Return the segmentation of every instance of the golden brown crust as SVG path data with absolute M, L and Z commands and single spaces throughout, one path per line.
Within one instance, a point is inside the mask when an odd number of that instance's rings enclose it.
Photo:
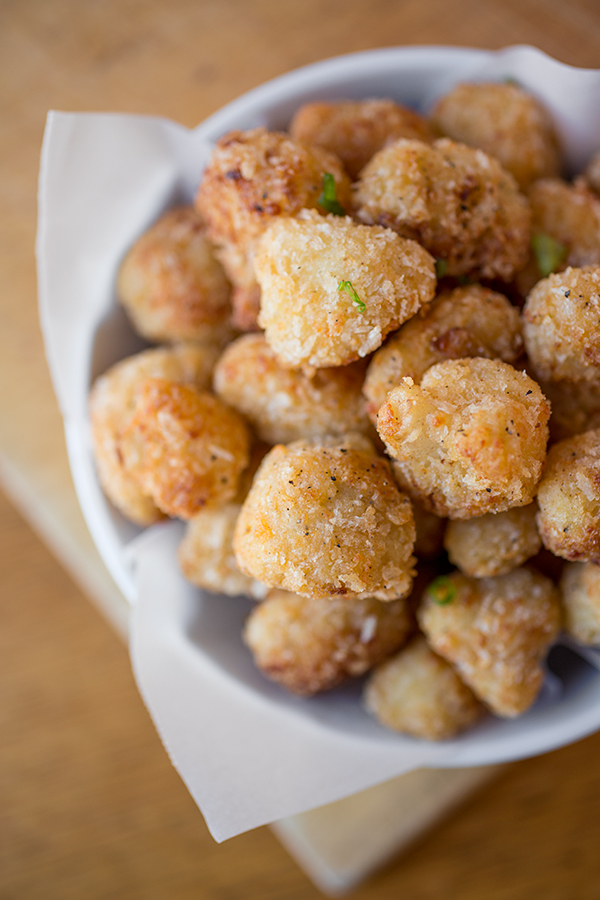
M 266 600 L 252 611 L 245 625 L 244 639 L 253 653 L 256 664 L 266 676 L 299 695 L 310 695 L 333 688 L 347 679 L 361 675 L 396 651 L 405 641 L 411 625 L 405 601 L 401 600 L 386 603 L 370 598 L 349 600 L 337 598 L 313 599 L 280 590 L 271 591 Z
M 337 597 L 372 597 L 382 600 L 399 599 L 409 592 L 413 575 L 415 529 L 410 501 L 396 487 L 387 461 L 376 455 L 366 438 L 355 434 L 343 440 L 335 438 L 276 446 L 265 458 L 256 476 L 237 523 L 234 545 L 238 566 L 245 572 L 263 583 L 317 598 Z
M 583 645 L 600 646 L 600 566 L 590 562 L 584 563 L 569 562 L 565 565 L 560 584 L 564 610 L 565 630 Z
M 449 522 L 444 537 L 444 546 L 451 562 L 455 565 L 466 575 L 477 578 L 505 574 L 518 567 L 539 552 L 541 543 L 536 524 L 537 504 L 531 504 L 527 506 L 507 510 L 496 515 L 490 514 L 464 521 Z
M 595 429 L 557 443 L 550 447 L 538 491 L 539 512 L 537 518 L 538 527 L 544 546 L 556 555 L 569 560 L 591 561 L 600 559 L 600 429 Z
M 449 360 L 431 367 L 423 376 L 420 387 L 407 379 L 389 394 L 378 415 L 378 431 L 395 461 L 394 470 L 401 486 L 427 509 L 442 517 L 464 519 L 527 504 L 532 500 L 541 474 L 548 435 L 549 407 L 538 385 L 525 374 L 500 361 L 477 358 L 468 360 Z
M 420 635 L 396 655 L 378 667 L 371 675 L 365 689 L 364 699 L 367 710 L 374 715 L 381 724 L 395 731 L 430 740 L 443 740 L 451 738 L 470 726 L 483 715 L 484 709 L 472 692 L 460 679 L 449 664 L 429 648 L 424 638 Z
M 422 142 L 402 139 L 378 152 L 366 166 L 356 186 L 356 205 L 359 219 L 368 224 L 378 224 L 392 228 L 405 237 L 417 240 L 436 258 L 445 260 L 448 276 L 468 275 L 479 278 L 498 278 L 508 282 L 522 268 L 528 257 L 531 220 L 529 202 L 519 191 L 513 178 L 496 160 L 480 151 L 443 138 L 430 146 Z
M 410 138 L 427 142 L 434 139 L 433 131 L 425 118 L 412 110 L 387 99 L 370 99 L 362 101 L 341 101 L 334 103 L 318 102 L 305 104 L 296 111 L 290 125 L 290 133 L 293 139 L 312 145 L 317 145 L 336 154 L 342 162 L 351 177 L 355 179 L 371 157 L 387 143 L 400 138 Z
M 217 505 L 232 499 L 236 493 L 241 472 L 249 462 L 249 436 L 247 428 L 240 416 L 212 395 L 189 386 L 174 384 L 162 379 L 147 379 L 138 387 L 134 414 L 120 435 L 119 448 L 125 468 L 164 513 L 184 519 L 191 518 L 207 505 Z
M 517 85 L 508 83 L 464 83 L 458 85 L 436 103 L 432 113 L 433 124 L 444 134 L 454 140 L 479 148 L 498 159 L 504 168 L 512 174 L 522 189 L 537 179 L 559 174 L 561 160 L 557 138 L 550 115 L 537 100 Z
M 499 716 L 514 717 L 524 712 L 534 702 L 543 682 L 542 662 L 549 647 L 558 635 L 561 623 L 558 593 L 553 584 L 540 573 L 520 567 L 505 575 L 493 578 L 471 579 L 457 572 L 446 577 L 446 590 L 451 596 L 450 601 L 442 605 L 434 600 L 431 591 L 426 592 L 418 614 L 419 622 L 432 648 L 456 668 L 461 678 L 488 707 Z
M 385 336 L 416 312 L 433 297 L 436 283 L 434 261 L 424 249 L 413 241 L 404 240 L 389 229 L 359 225 L 347 217 L 325 216 L 306 210 L 295 219 L 281 218 L 273 222 L 261 240 L 255 262 L 255 270 L 262 292 L 259 322 L 272 349 L 285 366 L 339 367 L 364 357 L 380 346 Z

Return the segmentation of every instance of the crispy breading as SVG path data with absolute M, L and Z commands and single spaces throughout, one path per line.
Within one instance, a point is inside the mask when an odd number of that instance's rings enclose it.
M 533 180 L 559 174 L 561 163 L 558 141 L 551 117 L 539 101 L 515 83 L 461 83 L 437 101 L 431 115 L 432 121 L 441 133 L 454 140 L 479 148 L 495 158 L 513 175 L 520 187 L 524 190 Z
M 563 604 L 565 631 L 572 636 L 579 642 L 585 645 L 600 646 L 600 566 L 590 562 L 584 563 L 570 562 L 565 565 L 560 582 L 560 586 Z
M 259 437 L 270 444 L 286 443 L 303 438 L 311 438 L 323 435 L 342 435 L 352 431 L 370 432 L 371 428 L 361 391 L 366 366 L 364 362 L 358 362 L 344 367 L 314 370 L 287 368 L 281 365 L 262 334 L 248 334 L 242 336 L 228 346 L 215 367 L 214 388 L 218 396 L 246 417 Z
M 212 369 L 218 354 L 218 347 L 182 344 L 171 348 L 158 348 L 144 351 L 119 362 L 97 379 L 91 391 L 89 403 L 94 457 L 101 486 L 113 505 L 127 518 L 140 525 L 149 525 L 163 517 L 163 514 L 134 478 L 125 470 L 118 446 L 119 439 L 134 414 L 136 389 L 148 377 L 164 378 L 170 381 L 193 384 L 202 389 L 209 387 Z
M 377 224 L 392 228 L 405 237 L 419 241 L 436 259 L 444 260 L 447 274 L 452 276 L 467 275 L 478 278 L 497 278 L 508 282 L 522 268 L 528 257 L 531 220 L 529 202 L 519 191 L 513 178 L 497 161 L 480 150 L 444 138 L 430 145 L 418 141 L 401 139 L 378 152 L 365 167 L 355 187 L 355 200 L 358 218 L 366 224 Z
M 349 678 L 359 676 L 386 658 L 404 644 L 411 627 L 411 620 L 404 599 L 385 603 L 372 598 L 354 599 L 339 598 L 313 599 L 280 590 L 272 590 L 264 601 L 251 612 L 244 630 L 244 640 L 251 650 L 257 665 L 266 676 L 299 695 L 309 695 L 331 689 Z
M 294 139 L 332 151 L 339 157 L 353 181 L 373 155 L 389 142 L 401 138 L 417 139 L 425 142 L 434 140 L 434 133 L 426 119 L 418 113 L 389 99 L 370 99 L 361 101 L 316 102 L 303 105 L 295 113 L 290 125 L 290 134 Z
M 407 378 L 389 394 L 378 415 L 378 432 L 395 460 L 394 471 L 401 486 L 427 509 L 443 517 L 464 519 L 527 504 L 532 500 L 541 474 L 548 436 L 549 407 L 538 385 L 525 374 L 500 361 L 477 358 L 441 362 L 428 369 L 419 386 Z
M 247 466 L 249 458 L 249 432 L 242 418 L 218 399 L 189 385 L 174 384 L 163 379 L 150 378 L 141 383 L 136 392 L 134 414 L 120 435 L 118 446 L 125 469 L 136 480 L 145 494 L 151 496 L 156 506 L 168 515 L 189 519 L 205 507 L 225 503 L 235 496 L 242 471 Z
M 382 600 L 400 599 L 410 591 L 413 574 L 415 529 L 410 500 L 396 488 L 388 462 L 374 452 L 368 440 L 359 434 L 345 437 L 295 442 L 288 446 L 278 445 L 265 457 L 243 506 L 235 532 L 234 547 L 238 564 L 243 571 L 265 584 L 316 598 L 339 597 L 372 597 Z
M 537 523 L 544 546 L 556 555 L 568 560 L 591 561 L 600 559 L 600 429 L 594 429 L 557 443 L 550 447 L 539 486 L 537 498 L 539 507 Z
M 445 603 L 439 602 L 439 591 L 435 582 L 425 594 L 417 617 L 431 647 L 453 665 L 462 679 L 495 714 L 510 718 L 523 713 L 534 702 L 543 682 L 542 662 L 561 627 L 561 616 L 558 592 L 551 581 L 532 569 L 518 568 L 507 574 L 491 578 L 473 579 L 456 572 L 445 577 Z
M 426 370 L 436 363 L 449 359 L 473 357 L 499 358 L 511 364 L 516 362 L 523 350 L 520 314 L 502 294 L 477 284 L 441 292 L 420 316 L 415 316 L 390 337 L 386 344 L 376 351 L 369 365 L 363 389 L 368 399 L 368 413 L 375 419 L 390 390 L 399 385 L 404 377 L 410 377 L 418 384 Z
M 489 514 L 463 521 L 452 521 L 448 523 L 444 538 L 444 546 L 451 562 L 455 565 L 466 575 L 477 578 L 505 574 L 523 564 L 540 550 L 542 543 L 537 530 L 536 521 L 537 505 L 534 503 L 524 507 L 510 509 L 495 515 Z
M 387 334 L 408 319 L 434 296 L 436 281 L 433 259 L 419 244 L 401 238 L 392 230 L 357 224 L 347 217 L 325 216 L 306 210 L 295 219 L 279 218 L 273 222 L 261 240 L 255 262 L 255 271 L 262 291 L 259 321 L 273 350 L 284 366 L 340 367 L 365 356 L 379 347 Z
M 196 207 L 207 224 L 208 235 L 217 248 L 217 254 L 233 286 L 234 324 L 243 330 L 255 329 L 261 293 L 254 277 L 253 262 L 257 241 L 274 217 L 297 215 L 300 209 L 317 207 L 323 188 L 323 175 L 329 172 L 335 179 L 338 201 L 347 210 L 351 210 L 350 183 L 341 163 L 335 155 L 319 147 L 310 147 L 292 139 L 284 133 L 270 132 L 261 127 L 248 131 L 232 131 L 219 140 L 203 176 L 196 198 Z
M 392 658 L 378 666 L 368 680 L 364 694 L 365 707 L 383 725 L 395 731 L 430 740 L 444 740 L 452 737 L 471 725 L 484 714 L 484 708 L 448 663 L 429 648 L 425 639 L 419 636 Z

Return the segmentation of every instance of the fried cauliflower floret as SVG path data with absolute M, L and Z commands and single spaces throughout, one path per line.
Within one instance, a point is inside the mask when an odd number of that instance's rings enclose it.
M 365 167 L 356 186 L 355 202 L 359 219 L 368 224 L 377 224 L 392 228 L 401 235 L 418 241 L 435 257 L 446 262 L 448 276 L 466 275 L 509 281 L 524 265 L 528 257 L 531 215 L 528 200 L 519 192 L 513 177 L 494 159 L 483 152 L 443 138 L 430 145 L 418 141 L 402 139 L 379 151 Z
M 196 207 L 207 224 L 209 238 L 217 246 L 217 254 L 233 286 L 234 325 L 244 330 L 256 329 L 260 292 L 254 276 L 253 261 L 257 241 L 274 217 L 296 215 L 300 209 L 317 207 L 323 188 L 323 175 L 329 172 L 335 179 L 338 200 L 345 210 L 350 210 L 349 180 L 338 157 L 319 147 L 309 147 L 282 133 L 257 128 L 249 131 L 232 131 L 219 140 L 203 176 L 196 199 Z
M 519 568 L 505 575 L 474 580 L 456 572 L 444 577 L 444 598 L 440 603 L 439 579 L 426 591 L 417 617 L 432 649 L 453 665 L 460 677 L 495 714 L 510 718 L 523 713 L 534 702 L 543 682 L 542 662 L 550 646 L 557 637 L 561 623 L 558 593 L 551 581 L 539 573 L 525 568 Z
M 591 561 L 600 559 L 600 429 L 595 429 L 555 444 L 549 449 L 537 497 L 539 508 L 537 523 L 544 546 L 556 555 L 569 560 Z
M 592 429 L 600 428 L 600 380 L 596 382 L 570 382 L 566 381 L 552 382 L 541 382 L 540 385 L 551 406 L 550 431 L 551 442 L 556 442 Z
M 98 476 L 102 487 L 110 501 L 125 517 L 142 526 L 149 525 L 164 517 L 153 501 L 124 467 L 119 448 L 120 436 L 127 427 L 134 413 L 136 388 L 147 378 L 156 377 L 175 382 L 192 384 L 202 389 L 209 386 L 212 371 L 218 352 L 217 348 L 187 344 L 169 348 L 158 348 L 144 351 L 119 362 L 96 380 L 91 392 L 89 402 L 93 448 Z
M 531 504 L 525 507 L 509 509 L 496 515 L 490 514 L 463 521 L 450 521 L 445 533 L 444 542 L 450 561 L 466 575 L 477 578 L 489 576 L 503 575 L 520 566 L 540 551 L 541 543 L 536 524 L 537 505 Z
M 210 394 L 189 386 L 152 378 L 142 382 L 136 393 L 134 414 L 120 436 L 119 447 L 125 468 L 138 483 L 145 494 L 151 497 L 158 508 L 168 515 L 189 519 L 204 507 L 222 504 L 233 498 L 237 490 L 240 475 L 249 460 L 249 435 L 246 425 L 239 415 Z
M 460 679 L 449 664 L 429 648 L 425 639 L 420 635 L 396 655 L 376 668 L 368 680 L 364 694 L 365 707 L 383 725 L 395 731 L 430 740 L 442 740 L 449 739 L 470 726 L 483 714 L 484 709 L 472 692 Z
M 316 598 L 344 597 L 349 599 L 371 597 L 381 600 L 400 599 L 410 591 L 413 574 L 415 529 L 410 501 L 396 487 L 387 461 L 375 453 L 366 438 L 355 434 L 345 439 L 322 439 L 312 442 L 298 441 L 288 446 L 278 445 L 265 457 L 243 506 L 236 528 L 234 546 L 238 565 L 244 572 L 265 584 Z
M 189 520 L 184 538 L 178 550 L 178 561 L 184 576 L 193 584 L 208 591 L 234 596 L 244 595 L 259 600 L 264 598 L 268 589 L 253 579 L 243 574 L 238 568 L 233 550 L 233 536 L 236 522 L 241 509 L 241 503 L 230 502 L 216 508 L 203 509 Z
M 584 563 L 569 562 L 565 566 L 560 583 L 563 605 L 565 630 L 579 642 L 585 645 L 600 646 L 600 566 L 590 562 Z
M 309 695 L 331 689 L 349 678 L 359 676 L 382 661 L 404 644 L 411 625 L 405 600 L 398 600 L 387 603 L 371 598 L 349 600 L 340 598 L 312 599 L 281 590 L 272 590 L 265 601 L 251 612 L 244 629 L 244 641 L 250 647 L 257 665 L 266 676 L 299 695 Z
M 362 362 L 343 367 L 318 370 L 294 369 L 286 368 L 281 365 L 262 334 L 247 334 L 239 338 L 227 347 L 215 368 L 214 391 L 227 403 L 245 416 L 261 439 L 272 444 L 327 435 L 343 435 L 351 431 L 369 432 L 370 425 L 361 391 L 365 367 Z
M 418 243 L 403 239 L 389 229 L 359 225 L 347 217 L 321 216 L 313 211 L 304 211 L 296 219 L 280 218 L 272 223 L 260 243 L 255 262 L 256 275 L 262 290 L 259 324 L 266 330 L 266 339 L 283 365 L 325 367 L 341 366 L 366 356 L 380 346 L 385 336 L 413 315 L 434 296 L 436 282 L 434 260 Z
M 432 113 L 432 123 L 445 135 L 452 139 L 480 149 L 495 157 L 514 178 L 523 190 L 533 181 L 543 177 L 558 175 L 561 163 L 557 138 L 551 118 L 539 101 L 517 85 L 505 83 L 460 83 L 437 102 Z
M 581 269 L 571 268 L 562 273 L 553 274 L 539 282 L 529 295 L 523 311 L 523 333 L 529 359 L 535 373 L 541 380 L 552 381 L 593 382 L 600 383 L 600 267 L 586 267 Z
M 230 286 L 206 236 L 201 219 L 192 207 L 179 207 L 168 212 L 137 240 L 127 254 L 120 267 L 117 280 L 117 297 L 127 311 L 136 330 L 149 340 L 158 342 L 201 341 L 221 343 L 230 336 Z
M 427 120 L 417 113 L 388 99 L 371 99 L 362 101 L 318 102 L 305 104 L 297 110 L 290 125 L 290 135 L 295 139 L 311 145 L 317 145 L 336 154 L 342 162 L 353 180 L 357 178 L 361 170 L 377 151 L 389 142 L 401 138 L 417 139 L 426 142 L 433 140 L 434 134 Z
M 442 517 L 464 519 L 531 503 L 541 474 L 548 435 L 549 407 L 538 385 L 525 374 L 500 361 L 478 358 L 446 361 L 430 368 L 423 376 L 420 387 L 407 378 L 391 392 L 379 412 L 377 429 L 395 463 L 394 470 L 401 486 L 427 509 Z
M 443 360 L 473 357 L 499 358 L 512 364 L 520 357 L 523 347 L 519 311 L 501 294 L 479 285 L 472 285 L 442 292 L 433 302 L 424 315 L 414 317 L 403 325 L 374 355 L 369 366 L 363 390 L 368 399 L 368 412 L 374 419 L 390 390 L 397 386 L 404 377 L 409 377 L 418 384 L 427 369 Z

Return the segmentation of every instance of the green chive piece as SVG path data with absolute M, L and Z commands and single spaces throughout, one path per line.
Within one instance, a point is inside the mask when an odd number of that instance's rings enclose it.
M 323 173 L 323 183 L 322 192 L 318 200 L 318 205 L 334 215 L 339 216 L 346 216 L 346 211 L 337 200 L 336 185 L 334 177 L 331 173 Z
M 361 299 L 350 281 L 345 281 L 341 280 L 338 286 L 338 291 L 345 291 L 350 297 L 359 310 L 362 312 L 366 309 L 366 305 Z
M 555 272 L 566 258 L 567 254 L 567 247 L 559 241 L 547 234 L 543 233 L 537 233 L 532 236 L 531 242 L 532 248 L 536 258 L 538 268 L 542 276 L 546 277 Z
M 435 269 L 437 278 L 440 279 L 444 277 L 447 273 L 448 265 L 447 260 L 443 259 L 435 259 Z
M 431 583 L 427 589 L 427 592 L 433 601 L 439 605 L 447 605 L 456 597 L 456 588 L 447 576 L 440 576 Z

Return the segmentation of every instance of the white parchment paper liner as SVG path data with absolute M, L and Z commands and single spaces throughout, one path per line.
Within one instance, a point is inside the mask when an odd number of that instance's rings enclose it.
M 114 362 L 142 347 L 115 303 L 114 284 L 118 264 L 129 244 L 165 209 L 176 202 L 191 200 L 214 141 L 231 128 L 285 127 L 293 110 L 305 100 L 388 96 L 422 109 L 457 81 L 513 78 L 541 97 L 555 117 L 570 171 L 578 171 L 600 145 L 600 72 L 567 68 L 530 47 L 516 47 L 495 53 L 455 48 L 409 48 L 375 51 L 326 61 L 277 79 L 230 104 L 193 131 L 162 119 L 124 115 L 49 113 L 42 155 L 38 256 L 41 319 L 52 377 L 63 416 L 72 471 L 85 517 L 104 560 L 133 607 L 131 622 L 131 655 L 138 685 L 172 760 L 201 809 L 217 841 L 262 824 L 327 803 L 417 767 L 481 765 L 530 755 L 564 744 L 600 727 L 600 679 L 588 668 L 566 677 L 560 697 L 549 689 L 528 714 L 513 722 L 490 719 L 457 740 L 432 744 L 394 735 L 377 726 L 359 706 L 360 685 L 352 685 L 308 701 L 293 697 L 261 678 L 239 636 L 250 601 L 209 596 L 188 585 L 178 572 L 174 554 L 182 532 L 180 522 L 154 527 L 142 534 L 109 506 L 98 487 L 90 448 L 87 397 L 92 379 Z

